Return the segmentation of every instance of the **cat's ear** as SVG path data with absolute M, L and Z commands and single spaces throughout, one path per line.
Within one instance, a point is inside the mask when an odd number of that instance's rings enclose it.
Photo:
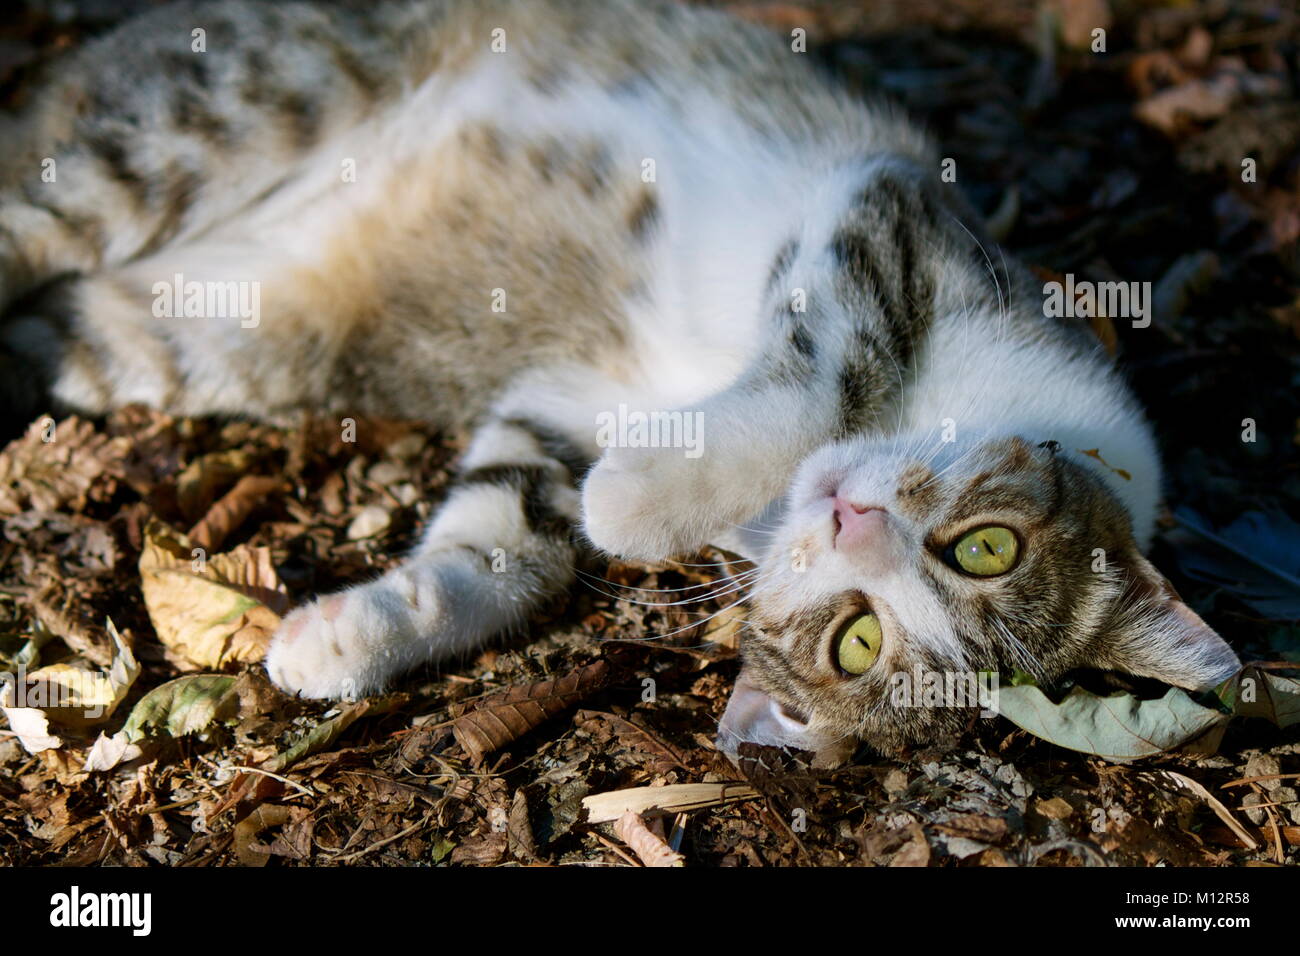
M 1178 687 L 1195 690 L 1207 690 L 1227 679 L 1241 668 L 1240 660 L 1230 647 L 1205 621 L 1183 602 L 1171 584 L 1148 560 L 1133 549 L 1124 559 L 1125 570 L 1130 580 L 1107 637 L 1110 644 L 1107 656 L 1113 669 L 1139 676 L 1150 677 Z

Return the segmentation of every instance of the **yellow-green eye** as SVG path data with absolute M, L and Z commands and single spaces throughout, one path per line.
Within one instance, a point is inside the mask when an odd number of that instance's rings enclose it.
M 847 673 L 855 675 L 862 674 L 874 664 L 880 652 L 882 640 L 882 630 L 878 617 L 873 614 L 864 614 L 852 620 L 838 638 L 836 654 L 838 666 Z
M 953 546 L 952 555 L 957 566 L 969 574 L 988 577 L 1006 573 L 1017 564 L 1019 546 L 1017 537 L 1009 528 L 998 526 L 986 526 L 972 531 L 959 538 Z

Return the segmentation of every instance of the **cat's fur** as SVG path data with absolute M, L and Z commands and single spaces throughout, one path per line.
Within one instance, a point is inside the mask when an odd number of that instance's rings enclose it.
M 1046 316 L 1027 273 L 977 237 L 978 226 L 922 135 L 887 107 L 857 103 L 815 73 L 784 39 L 713 12 L 651 2 L 419 2 L 363 8 L 234 2 L 169 5 L 77 50 L 6 135 L 17 148 L 0 175 L 0 302 L 13 303 L 2 340 L 63 406 L 94 413 L 137 400 L 178 413 L 270 416 L 301 406 L 407 416 L 474 431 L 457 483 L 406 564 L 378 580 L 296 610 L 277 634 L 266 664 L 281 688 L 317 697 L 371 692 L 414 665 L 467 650 L 524 622 L 537 603 L 571 585 L 576 539 L 631 559 L 665 559 L 713 543 L 742 551 L 758 563 L 743 678 L 723 735 L 821 749 L 861 737 L 889 747 L 960 726 L 966 712 L 892 705 L 885 690 L 890 672 L 1020 667 L 1048 681 L 1077 666 L 1112 668 L 1202 688 L 1236 669 L 1233 652 L 1175 597 L 1140 553 L 1151 539 L 1160 483 L 1155 445 L 1139 407 L 1085 327 Z M 627 408 L 702 412 L 704 450 L 598 446 L 597 415 Z M 261 320 L 155 318 L 155 284 L 184 281 L 259 282 Z M 956 574 L 940 557 L 955 533 L 991 519 L 1018 529 L 1025 555 L 1014 572 L 985 581 Z M 885 625 L 882 661 L 860 678 L 837 673 L 829 642 L 843 616 L 870 607 Z M 835 498 L 885 509 L 867 547 L 836 549 Z M 205 30 L 206 53 L 192 51 L 194 29 Z M 55 160 L 55 182 L 42 181 L 43 158 Z

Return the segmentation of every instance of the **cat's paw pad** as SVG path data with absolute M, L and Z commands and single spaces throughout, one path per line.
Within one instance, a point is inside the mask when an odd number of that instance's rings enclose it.
M 690 519 L 690 481 L 679 473 L 685 467 L 664 454 L 654 454 L 642 449 L 615 449 L 608 452 L 587 476 L 582 489 L 582 512 L 585 533 L 598 548 L 627 559 L 657 561 L 696 550 L 707 542 Z
M 286 617 L 274 636 L 266 658 L 266 668 L 271 681 L 290 694 L 311 698 L 354 698 L 373 689 L 383 681 L 376 679 L 376 662 L 382 658 L 383 630 L 393 625 L 376 612 L 373 598 L 365 588 L 326 597 L 297 609 Z

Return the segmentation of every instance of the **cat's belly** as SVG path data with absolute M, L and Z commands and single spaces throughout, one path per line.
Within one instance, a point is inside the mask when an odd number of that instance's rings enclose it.
M 526 369 L 566 364 L 590 367 L 606 381 L 627 383 L 629 394 L 668 407 L 690 404 L 731 384 L 762 344 L 761 296 L 769 264 L 790 233 L 799 202 L 772 198 L 799 186 L 779 165 L 740 162 L 755 151 L 743 126 L 706 96 L 696 111 L 709 133 L 662 103 L 618 96 L 579 85 L 560 96 L 538 94 L 500 65 L 448 87 L 417 91 L 390 114 L 318 150 L 286 190 L 215 235 L 214 242 L 253 234 L 277 275 L 262 291 L 268 324 L 290 314 L 298 331 L 332 343 L 337 365 L 330 394 L 385 414 L 465 420 L 476 416 L 504 384 Z

